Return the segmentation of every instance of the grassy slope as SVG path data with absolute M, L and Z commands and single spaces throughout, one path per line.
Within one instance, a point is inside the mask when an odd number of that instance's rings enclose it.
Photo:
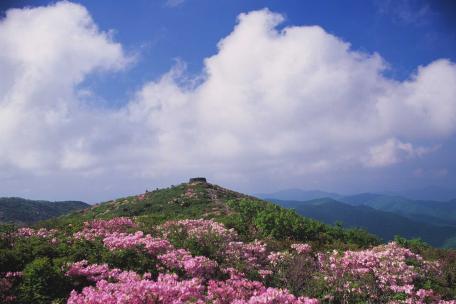
M 58 226 L 67 223 L 84 221 L 97 218 L 109 218 L 121 216 L 137 217 L 140 221 L 143 220 L 153 221 L 157 223 L 170 219 L 198 218 L 202 217 L 206 218 L 219 216 L 227 214 L 229 210 L 225 204 L 227 200 L 247 197 L 247 196 L 210 184 L 196 184 L 192 185 L 184 183 L 177 186 L 174 186 L 145 193 L 143 200 L 138 196 L 131 196 L 110 201 L 95 205 L 89 208 L 54 219 L 45 222 L 46 225 L 54 225 Z M 193 195 L 186 195 L 187 190 L 196 193 Z
M 175 219 L 199 218 L 214 219 L 224 223 L 229 227 L 235 228 L 247 239 L 261 238 L 282 239 L 299 239 L 303 241 L 315 241 L 320 247 L 336 243 L 341 246 L 363 246 L 379 242 L 376 237 L 358 229 L 350 230 L 335 227 L 313 220 L 304 218 L 294 212 L 267 202 L 211 184 L 190 184 L 184 183 L 180 185 L 145 193 L 144 198 L 137 196 L 132 196 L 102 203 L 83 210 L 40 223 L 40 226 L 64 228 L 71 224 L 73 229 L 77 229 L 84 221 L 97 218 L 110 218 L 120 216 L 134 217 L 146 227 L 150 227 L 168 220 Z

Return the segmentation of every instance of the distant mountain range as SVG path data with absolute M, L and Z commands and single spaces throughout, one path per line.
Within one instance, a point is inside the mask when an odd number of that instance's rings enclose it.
M 44 220 L 89 207 L 89 204 L 79 201 L 65 201 L 55 202 L 36 200 L 31 200 L 15 197 L 5 197 L 0 199 L 0 224 L 5 223 L 12 223 L 22 225 L 32 224 L 39 221 Z
M 434 186 L 428 186 L 430 187 L 400 191 L 365 193 L 366 194 L 384 195 L 387 196 L 399 197 L 411 200 L 430 201 L 447 201 L 456 200 L 456 189 L 451 189 Z M 270 193 L 259 193 L 254 195 L 261 198 L 272 198 L 284 200 L 292 200 L 303 201 L 321 198 L 328 198 L 339 199 L 347 196 L 337 193 L 318 190 L 304 190 L 297 188 L 292 188 Z M 359 194 L 349 195 L 350 196 L 355 196 Z
M 407 199 L 402 197 L 368 193 L 365 193 L 356 195 L 341 197 L 339 201 L 355 206 L 365 205 L 373 208 L 379 210 L 391 212 L 419 221 L 439 225 L 456 225 L 456 200 L 448 201 L 444 202 L 440 201 L 422 200 L 415 200 Z
M 254 196 L 265 199 L 291 200 L 294 201 L 306 201 L 321 198 L 329 198 L 338 199 L 344 196 L 338 194 L 324 191 L 316 190 L 307 190 L 309 191 L 295 188 L 287 189 L 271 193 L 259 193 L 254 195 Z
M 428 200 L 447 201 L 456 199 L 456 186 L 451 189 L 442 187 L 434 186 L 431 186 L 423 188 L 413 189 L 397 192 L 398 195 L 411 199 L 420 200 Z
M 418 237 L 435 246 L 444 247 L 456 247 L 456 200 L 443 201 L 429 200 L 416 200 L 396 195 L 391 195 L 371 193 L 365 193 L 346 196 L 335 193 L 320 191 L 306 191 L 298 189 L 291 189 L 268 194 L 258 194 L 262 198 L 274 202 L 284 207 L 295 209 L 299 214 L 331 224 L 340 222 L 346 227 L 358 227 L 363 228 L 387 240 L 392 240 L 396 234 L 409 238 Z

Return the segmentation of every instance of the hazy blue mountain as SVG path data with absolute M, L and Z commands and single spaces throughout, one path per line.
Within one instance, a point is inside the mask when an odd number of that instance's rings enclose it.
M 442 247 L 449 245 L 456 234 L 456 227 L 452 226 L 440 226 L 413 220 L 407 217 L 390 212 L 378 210 L 361 204 L 357 205 L 351 205 L 328 198 L 305 201 L 289 201 L 270 199 L 272 201 L 284 207 L 294 209 L 302 215 L 330 224 L 334 224 L 341 221 L 345 227 L 356 227 L 363 228 L 387 240 L 393 239 L 395 235 L 400 235 L 407 238 L 414 238 L 418 237 L 435 246 Z
M 301 201 L 305 201 L 322 198 L 331 198 L 350 205 L 355 206 L 365 205 L 374 209 L 394 213 L 412 220 L 442 226 L 456 226 L 456 199 L 445 201 L 423 199 L 417 200 L 394 194 L 363 193 L 351 195 L 342 195 L 335 193 L 320 191 L 306 191 L 298 189 L 290 189 L 267 194 L 262 194 L 256 195 L 262 198 L 267 198 L 280 200 Z M 429 193 L 433 193 L 433 197 L 439 197 L 435 192 L 439 188 L 433 187 L 426 197 L 430 197 Z M 445 194 L 440 197 L 451 197 L 450 192 L 447 188 Z
M 456 225 L 456 201 L 445 201 L 447 202 L 424 200 L 413 200 L 402 197 L 368 193 L 354 195 L 341 197 L 340 201 L 356 206 L 363 205 L 379 210 L 391 212 L 416 220 L 422 221 L 438 225 Z
M 454 188 L 447 188 L 435 186 L 431 186 L 423 188 L 418 189 L 414 189 L 403 191 L 398 192 L 399 195 L 405 197 L 415 200 L 420 200 L 447 201 L 451 200 L 456 199 L 456 184 Z
M 271 193 L 263 193 L 257 194 L 254 196 L 265 199 L 267 198 L 283 200 L 287 200 L 304 201 L 321 198 L 330 198 L 337 199 L 341 197 L 341 195 L 334 193 L 317 190 L 311 190 L 307 191 L 300 189 L 295 188 L 291 189 L 287 189 Z
M 35 200 L 31 200 L 15 197 L 5 197 L 0 199 L 0 223 L 13 223 L 21 225 L 26 224 L 31 224 L 43 220 L 62 215 L 63 214 L 89 207 L 91 205 L 78 201 L 67 201 L 55 202 Z

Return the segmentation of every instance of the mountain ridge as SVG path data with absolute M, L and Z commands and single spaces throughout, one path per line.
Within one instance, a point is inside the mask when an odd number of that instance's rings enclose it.
M 336 193 L 320 191 L 308 191 L 293 189 L 293 195 L 289 195 L 288 190 L 279 191 L 268 194 L 259 194 L 258 196 L 264 199 L 292 200 L 297 201 L 307 201 L 313 199 L 320 199 L 328 197 L 353 206 L 364 205 L 383 211 L 392 212 L 413 220 L 417 220 L 435 225 L 447 225 L 456 226 L 456 199 L 446 201 L 430 200 L 415 200 L 395 194 L 385 194 L 368 192 L 349 195 L 341 195 Z
M 322 198 L 303 202 L 299 201 L 291 201 L 271 200 L 284 207 L 293 209 L 300 214 L 307 217 L 313 218 L 328 224 L 335 224 L 340 221 L 345 227 L 354 228 L 361 228 L 381 237 L 387 241 L 393 240 L 397 234 L 410 239 L 415 238 L 420 238 L 431 245 L 439 247 L 444 247 L 453 246 L 452 239 L 456 234 L 456 227 L 443 225 L 439 226 L 424 222 L 420 222 L 392 212 L 383 211 L 364 205 L 351 205 L 329 198 Z
M 303 239 L 303 241 L 310 239 L 322 246 L 333 242 L 346 243 L 350 246 L 354 244 L 380 244 L 380 239 L 364 230 L 360 229 L 343 228 L 325 224 L 316 220 L 302 216 L 293 211 L 269 202 L 216 185 L 205 182 L 203 183 L 182 183 L 178 185 L 143 193 L 143 194 L 116 199 L 98 204 L 85 209 L 38 223 L 38 227 L 55 228 L 63 228 L 72 225 L 82 226 L 84 222 L 96 219 L 108 219 L 116 217 L 131 217 L 147 226 L 156 225 L 170 220 L 193 219 L 211 219 L 222 222 L 230 228 L 235 228 L 247 238 L 261 238 L 265 237 Z
M 26 225 L 31 224 L 67 213 L 69 212 L 86 208 L 90 206 L 89 204 L 79 201 L 58 201 L 54 202 L 42 200 L 33 200 L 16 197 L 0 197 L 0 223 L 13 223 L 17 225 Z

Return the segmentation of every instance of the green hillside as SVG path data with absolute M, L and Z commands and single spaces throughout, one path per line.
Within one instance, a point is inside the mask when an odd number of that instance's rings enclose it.
M 57 218 L 42 222 L 39 226 L 50 228 L 63 228 L 71 224 L 74 229 L 80 227 L 84 221 L 95 219 L 107 219 L 120 216 L 132 217 L 146 225 L 155 225 L 173 219 L 214 219 L 225 224 L 227 227 L 234 228 L 246 239 L 264 238 L 268 237 L 279 240 L 290 239 L 315 242 L 319 246 L 328 246 L 335 243 L 343 243 L 349 246 L 362 247 L 372 244 L 378 244 L 381 240 L 361 229 L 346 229 L 322 223 L 312 219 L 302 217 L 295 212 L 265 201 L 208 183 L 182 183 L 182 184 L 163 189 L 159 189 L 136 196 L 132 196 L 106 202 Z
M 56 202 L 31 200 L 15 197 L 5 197 L 0 199 L 0 223 L 13 223 L 19 225 L 29 224 L 55 217 L 77 210 L 83 209 L 91 206 L 81 201 L 64 201 Z

